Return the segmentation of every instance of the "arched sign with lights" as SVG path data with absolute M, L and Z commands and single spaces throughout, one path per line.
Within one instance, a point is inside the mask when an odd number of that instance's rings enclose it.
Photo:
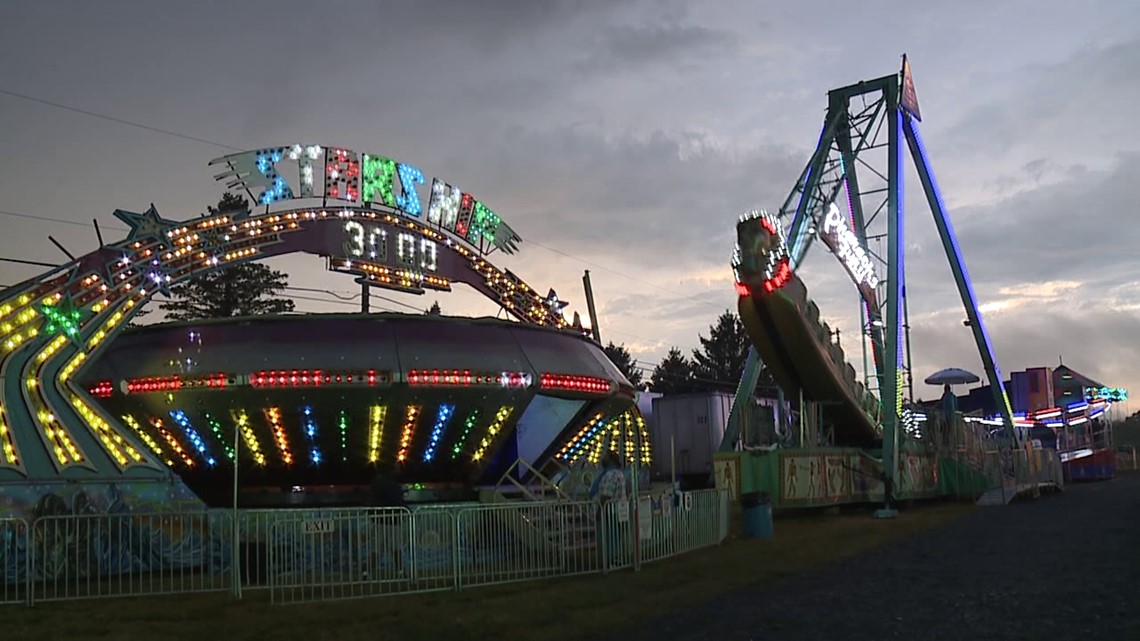
M 125 240 L 112 243 L 0 293 L 0 478 L 105 478 L 112 473 L 139 480 L 167 478 L 167 468 L 142 447 L 130 428 L 102 409 L 76 382 L 77 374 L 109 344 L 110 340 L 154 293 L 229 265 L 299 252 L 325 256 L 331 269 L 351 273 L 371 285 L 406 291 L 449 290 L 454 282 L 463 282 L 496 301 L 523 323 L 582 332 L 579 321 L 567 322 L 554 290 L 544 297 L 512 273 L 493 266 L 484 256 L 495 248 L 512 253 L 520 238 L 481 202 L 445 183 L 434 181 L 425 221 L 415 186 L 423 181 L 420 170 L 385 158 L 338 149 L 294 146 L 226 156 L 228 186 L 247 188 L 266 209 L 259 214 L 222 212 L 180 222 L 163 219 L 153 205 L 143 214 L 117 210 L 114 214 L 132 228 Z M 296 197 L 316 197 L 318 168 L 325 202 L 318 206 L 270 210 Z M 294 184 L 282 174 L 285 157 L 297 161 L 297 179 Z M 329 205 L 326 199 L 359 201 L 364 205 Z M 20 448 L 18 444 L 40 439 L 44 447 Z
M 334 147 L 294 144 L 235 153 L 213 160 L 210 164 L 225 165 L 228 169 L 214 178 L 227 181 L 227 188 L 242 188 L 259 204 L 267 207 L 297 198 L 321 198 L 326 206 L 330 200 L 391 209 L 406 217 L 420 219 L 424 217 L 425 210 L 418 186 L 424 184 L 424 174 L 418 168 L 383 156 Z M 459 188 L 438 179 L 433 179 L 425 217 L 430 226 L 468 244 L 484 254 L 497 249 L 513 254 L 521 239 L 498 215 L 483 203 Z

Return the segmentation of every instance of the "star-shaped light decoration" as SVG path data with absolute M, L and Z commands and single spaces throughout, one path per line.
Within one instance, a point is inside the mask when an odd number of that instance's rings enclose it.
M 562 315 L 562 311 L 568 304 L 567 302 L 559 300 L 559 299 L 554 289 L 553 288 L 549 290 L 547 297 L 544 300 L 544 304 L 553 314 L 561 316 Z
M 212 265 L 217 265 L 219 261 L 218 256 L 224 253 L 224 247 L 230 241 L 230 237 L 226 229 L 216 227 L 198 231 L 199 243 L 200 250 L 210 255 L 206 261 Z
M 119 209 L 113 215 L 129 225 L 131 229 L 126 240 L 131 241 L 149 239 L 165 240 L 165 231 L 180 224 L 163 218 L 158 214 L 153 202 L 147 211 L 142 214 Z
M 47 304 L 39 305 L 38 309 L 47 321 L 44 331 L 49 334 L 63 334 L 73 341 L 78 342 L 79 338 L 81 321 L 86 314 L 86 310 L 75 307 L 73 302 L 69 296 L 65 296 L 59 303 L 53 305 Z
M 170 297 L 170 284 L 171 280 L 170 271 L 160 260 L 154 259 L 146 269 L 147 278 L 145 287 L 149 289 L 153 288 L 166 297 Z
M 202 249 L 208 251 L 214 251 L 220 249 L 228 240 L 228 234 L 226 230 L 220 228 L 214 227 L 215 228 L 203 229 L 196 232 Z

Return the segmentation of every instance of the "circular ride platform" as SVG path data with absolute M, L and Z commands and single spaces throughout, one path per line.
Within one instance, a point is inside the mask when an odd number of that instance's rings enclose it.
M 500 320 L 386 313 L 271 316 L 163 324 L 126 330 L 86 372 L 80 382 L 105 410 L 127 424 L 147 446 L 208 503 L 225 504 L 232 488 L 233 426 L 239 426 L 239 470 L 241 487 L 316 494 L 336 488 L 366 488 L 380 470 L 390 470 L 401 483 L 448 490 L 495 482 L 520 458 L 535 469 L 550 465 L 559 454 L 568 462 L 594 433 L 585 434 L 596 416 L 633 418 L 633 388 L 595 343 L 579 334 Z

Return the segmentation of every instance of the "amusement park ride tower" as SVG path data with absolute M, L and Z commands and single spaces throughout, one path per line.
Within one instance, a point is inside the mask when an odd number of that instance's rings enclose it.
M 825 122 L 817 146 L 786 201 L 774 216 L 760 211 L 744 215 L 738 226 L 739 243 L 733 261 L 742 313 L 747 323 L 750 310 L 764 306 L 763 300 L 794 281 L 798 292 L 804 291 L 795 274 L 815 240 L 821 240 L 841 262 L 859 290 L 864 347 L 871 357 L 864 371 L 865 384 L 848 382 L 857 409 L 859 396 L 876 392 L 879 399 L 873 412 L 864 403 L 862 415 L 881 425 L 884 479 L 888 486 L 897 476 L 899 447 L 908 398 L 913 400 L 913 382 L 907 325 L 907 291 L 905 273 L 904 157 L 908 148 L 933 217 L 1003 422 L 1010 436 L 1015 438 L 1010 405 L 968 273 L 918 129 L 921 115 L 908 60 L 904 55 L 901 72 L 829 91 Z M 764 360 L 775 361 L 787 338 L 765 310 L 749 330 L 754 342 L 723 446 L 731 447 L 739 431 L 743 400 L 752 397 L 762 364 L 757 345 L 771 346 Z M 781 354 L 789 383 L 808 399 L 827 405 L 829 399 L 815 398 L 790 354 Z M 800 312 L 812 304 L 801 294 Z M 854 437 L 849 444 L 865 446 Z M 781 363 L 768 363 L 779 371 Z

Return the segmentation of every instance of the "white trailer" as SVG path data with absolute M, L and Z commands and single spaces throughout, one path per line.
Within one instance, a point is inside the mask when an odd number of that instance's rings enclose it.
M 725 431 L 734 396 L 723 391 L 691 394 L 662 396 L 652 399 L 652 417 L 649 427 L 653 453 L 652 473 L 659 478 L 669 478 L 671 463 L 671 447 L 675 453 L 677 476 L 710 475 L 713 467 L 713 454 L 718 451 Z

